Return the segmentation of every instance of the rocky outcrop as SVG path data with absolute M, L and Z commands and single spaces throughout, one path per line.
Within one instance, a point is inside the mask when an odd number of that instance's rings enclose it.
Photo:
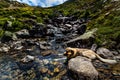
M 89 59 L 84 57 L 79 56 L 75 58 L 71 58 L 73 59 L 69 60 L 68 65 L 68 70 L 69 68 L 70 72 L 72 72 L 72 75 L 78 76 L 74 78 L 76 79 L 74 80 L 95 80 L 96 79 L 97 80 L 98 76 L 98 72 L 97 71 L 94 67 Z
M 46 29 L 44 24 L 40 23 L 36 23 L 32 28 L 32 29 L 29 30 L 30 36 L 33 37 L 40 37 L 45 36 L 45 35 L 47 31 L 47 29 Z
M 21 30 L 17 32 L 16 33 L 17 37 L 20 38 L 26 38 L 30 37 L 29 31 L 26 29 L 22 29 L 24 30 Z
M 17 38 L 15 34 L 11 32 L 7 31 L 6 30 L 1 38 L 1 42 L 7 42 L 11 40 L 16 40 Z

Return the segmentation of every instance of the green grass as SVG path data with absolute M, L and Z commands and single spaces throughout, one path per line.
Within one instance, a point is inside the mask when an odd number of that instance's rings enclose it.
M 98 29 L 96 41 L 97 44 L 102 45 L 102 44 L 105 40 L 108 43 L 114 41 L 118 41 L 120 38 L 120 9 L 119 4 L 120 6 L 120 1 L 112 3 L 111 4 L 111 0 L 107 0 L 104 4 L 103 1 L 105 0 L 98 0 L 100 1 L 94 0 L 70 0 L 61 5 L 53 7 L 48 8 L 32 7 L 29 6 L 25 4 L 17 3 L 19 2 L 14 2 L 13 8 L 9 7 L 9 6 L 11 3 L 6 0 L 2 0 L 0 3 L 0 28 L 2 28 L 5 21 L 9 20 L 13 22 L 12 26 L 13 26 L 10 30 L 12 31 L 16 31 L 25 28 L 30 28 L 32 25 L 28 23 L 24 23 L 21 21 L 26 20 L 32 19 L 35 20 L 37 22 L 42 23 L 40 22 L 44 23 L 44 19 L 51 18 L 59 15 L 54 13 L 57 11 L 61 12 L 66 16 L 74 15 L 79 18 L 86 16 L 85 15 L 87 11 L 89 13 L 89 17 L 91 20 L 87 25 L 87 29 L 99 28 Z M 17 21 L 12 21 L 9 17 L 9 16 L 13 16 L 16 20 Z M 38 18 L 32 18 L 32 16 L 36 16 Z M 14 30 L 13 27 L 16 26 L 16 27 Z M 1 33 L 0 35 L 2 35 L 2 31 L 1 29 Z

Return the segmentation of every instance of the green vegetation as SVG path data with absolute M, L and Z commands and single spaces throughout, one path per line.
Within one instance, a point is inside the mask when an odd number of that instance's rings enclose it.
M 32 25 L 28 23 L 24 23 L 25 20 L 29 20 L 31 19 L 37 22 L 42 23 L 40 22 L 44 23 L 44 19 L 51 18 L 56 16 L 59 15 L 54 12 L 58 11 L 62 13 L 66 16 L 69 16 L 74 15 L 79 18 L 86 17 L 86 16 L 90 18 L 90 20 L 87 25 L 88 29 L 97 28 L 98 28 L 98 31 L 96 35 L 97 36 L 96 41 L 99 45 L 102 45 L 102 43 L 105 43 L 109 45 L 108 43 L 116 41 L 118 43 L 120 39 L 120 9 L 119 4 L 120 6 L 120 2 L 119 0 L 116 2 L 111 2 L 114 0 L 98 0 L 69 0 L 63 4 L 58 6 L 47 8 L 35 7 L 31 7 L 25 4 L 23 4 L 16 2 L 11 2 L 7 0 L 1 0 L 0 5 L 0 28 L 1 28 L 4 26 L 5 21 L 11 21 L 12 23 L 12 27 L 7 30 L 12 31 L 16 31 L 25 28 L 30 28 Z M 1 29 L 0 32 L 0 37 L 3 33 L 3 30 Z M 14 20 L 13 20 L 9 17 L 11 16 L 16 19 Z

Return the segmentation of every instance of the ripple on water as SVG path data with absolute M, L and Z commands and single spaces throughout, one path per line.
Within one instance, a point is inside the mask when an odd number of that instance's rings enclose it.
M 0 80 L 18 80 L 16 79 L 23 80 L 28 80 L 26 79 L 30 80 L 28 79 L 33 80 L 38 79 L 38 78 L 42 80 L 45 77 L 52 78 L 50 77 L 58 76 L 56 75 L 60 73 L 58 72 L 62 72 L 61 71 L 66 68 L 65 67 L 64 63 L 66 59 L 67 58 L 57 55 L 50 55 L 45 57 L 37 55 L 39 56 L 35 57 L 38 58 L 34 61 L 33 66 L 34 67 L 32 67 L 28 70 L 24 70 L 20 68 L 20 66 L 16 63 L 20 63 L 18 62 L 17 62 L 9 56 L 4 56 L 0 57 Z M 42 75 L 41 68 L 44 68 L 42 67 L 46 68 L 45 74 L 43 73 Z
M 14 73 L 14 69 L 18 67 L 17 66 L 14 60 L 12 59 L 8 56 L 2 56 L 4 57 L 0 57 L 0 79 L 3 80 L 11 80 L 13 75 L 14 76 L 16 75 L 12 73 Z M 11 77 L 11 75 L 12 75 L 12 76 Z

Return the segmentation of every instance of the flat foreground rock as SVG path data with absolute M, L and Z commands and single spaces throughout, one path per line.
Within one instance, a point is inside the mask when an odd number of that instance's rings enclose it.
M 75 58 L 71 58 L 73 59 L 69 60 L 68 65 L 68 70 L 69 68 L 70 72 L 74 73 L 72 74 L 78 77 L 76 77 L 77 79 L 75 80 L 79 79 L 84 80 L 97 80 L 98 76 L 98 72 L 97 71 L 94 67 L 89 59 L 84 57 L 79 56 Z

